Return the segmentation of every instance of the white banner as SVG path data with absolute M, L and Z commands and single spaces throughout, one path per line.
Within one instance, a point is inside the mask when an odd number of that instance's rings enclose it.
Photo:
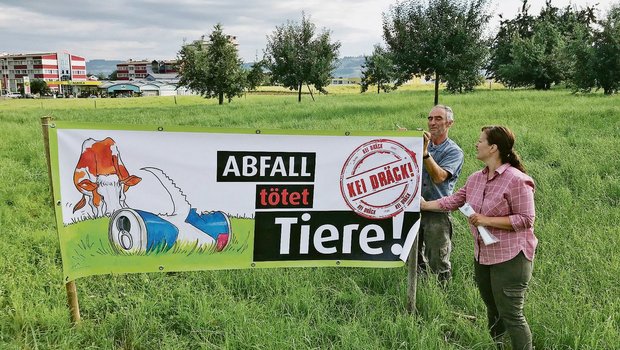
M 238 131 L 178 132 L 57 127 L 55 131 L 57 175 L 54 180 L 60 207 L 58 212 L 63 259 L 71 259 L 72 239 L 97 241 L 102 255 L 127 255 L 136 260 L 152 254 L 173 254 L 184 249 L 199 250 L 208 255 L 239 254 L 239 260 L 230 264 L 197 264 L 177 259 L 168 270 L 238 268 L 246 266 L 317 266 L 311 261 L 395 261 L 405 259 L 417 230 L 419 211 L 422 137 L 414 132 L 397 132 L 390 135 L 373 136 L 368 133 L 343 133 L 280 131 Z M 89 271 L 65 273 L 70 277 L 103 272 Z M 101 227 L 106 232 L 94 234 L 90 222 Z M 151 271 L 154 266 L 149 266 L 137 271 Z M 80 260 L 78 265 L 94 265 Z M 127 272 L 122 267 L 112 271 Z

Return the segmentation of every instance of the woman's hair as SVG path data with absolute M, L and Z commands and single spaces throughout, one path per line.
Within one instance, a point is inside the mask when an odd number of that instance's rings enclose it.
M 500 157 L 502 163 L 508 163 L 512 166 L 520 170 L 521 172 L 526 173 L 525 169 L 518 154 L 513 149 L 515 137 L 512 131 L 506 127 L 502 126 L 486 126 L 481 129 L 486 135 L 488 144 L 491 145 L 493 144 L 497 146 L 499 151 Z

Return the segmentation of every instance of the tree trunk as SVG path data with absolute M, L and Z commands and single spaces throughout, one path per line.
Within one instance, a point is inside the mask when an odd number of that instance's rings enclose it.
M 380 94 L 380 89 L 381 85 L 379 82 L 377 85 L 377 93 Z
M 435 90 L 434 101 L 434 105 L 440 104 L 439 103 L 439 97 L 438 99 L 439 93 L 439 86 L 440 76 L 436 71 L 435 76 Z
M 223 92 L 219 92 L 219 105 L 222 105 L 224 100 L 224 94 Z
M 302 86 L 302 82 L 299 83 L 298 92 L 298 102 L 301 102 Z

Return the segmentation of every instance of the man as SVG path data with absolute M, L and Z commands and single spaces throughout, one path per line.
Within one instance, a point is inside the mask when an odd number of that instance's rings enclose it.
M 452 194 L 463 164 L 464 156 L 462 150 L 455 142 L 448 138 L 448 132 L 454 121 L 453 111 L 449 106 L 437 105 L 430 112 L 428 118 L 428 131 L 424 131 L 422 185 L 422 197 L 428 201 L 434 200 Z M 423 211 L 422 215 L 418 245 L 418 266 L 423 272 L 428 265 L 431 272 L 437 274 L 440 281 L 446 284 L 451 278 L 451 266 L 450 262 L 452 227 L 450 213 Z

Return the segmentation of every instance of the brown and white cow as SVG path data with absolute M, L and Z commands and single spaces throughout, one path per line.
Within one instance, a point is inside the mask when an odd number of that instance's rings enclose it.
M 100 141 L 89 138 L 83 142 L 81 155 L 76 166 L 73 178 L 75 186 L 83 194 L 82 199 L 73 207 L 73 213 L 84 207 L 87 201 L 95 217 L 110 215 L 115 211 L 127 207 L 125 203 L 125 193 L 130 187 L 140 182 L 142 178 L 129 174 L 121 159 L 120 154 L 114 140 L 109 137 Z

